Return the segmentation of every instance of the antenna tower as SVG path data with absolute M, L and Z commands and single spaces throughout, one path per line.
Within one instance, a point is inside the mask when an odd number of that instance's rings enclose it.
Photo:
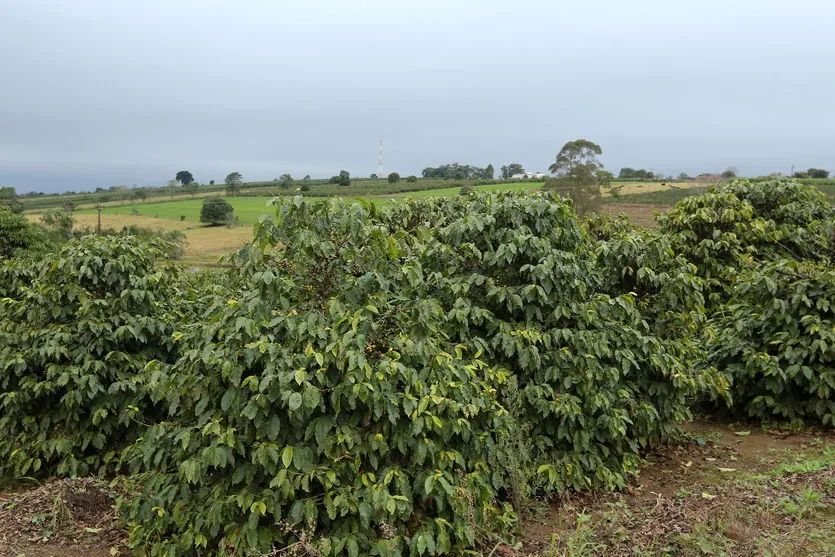
M 383 141 L 381 138 L 379 141 L 377 161 L 378 165 L 378 173 L 377 171 L 378 178 L 384 178 L 383 171 Z

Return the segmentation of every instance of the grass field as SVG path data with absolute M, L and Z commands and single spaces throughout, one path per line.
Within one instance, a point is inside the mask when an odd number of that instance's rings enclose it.
M 103 208 L 102 223 L 104 227 L 118 229 L 126 225 L 135 225 L 153 229 L 181 230 L 186 234 L 185 263 L 200 265 L 212 264 L 219 256 L 233 251 L 248 241 L 251 236 L 251 227 L 263 215 L 274 214 L 268 203 L 273 197 L 233 197 L 228 199 L 234 209 L 239 226 L 231 228 L 223 227 L 207 227 L 199 223 L 200 210 L 203 202 L 203 198 L 185 198 L 163 201 L 150 201 L 133 205 L 113 205 Z M 609 198 L 601 210 L 610 214 L 627 214 L 637 225 L 653 227 L 655 213 L 674 203 L 669 196 L 678 196 L 681 190 L 672 190 L 657 183 L 630 183 L 624 185 L 622 191 L 627 193 L 617 198 Z M 373 202 L 382 205 L 400 199 L 412 198 L 451 197 L 459 195 L 461 186 L 367 197 Z M 475 191 L 533 191 L 541 188 L 542 182 L 517 182 L 476 186 Z M 77 227 L 94 229 L 97 221 L 96 209 L 87 208 L 74 211 Z M 34 221 L 39 220 L 40 214 L 28 214 L 29 218 Z
M 198 223 L 203 200 L 198 198 L 169 201 L 139 203 L 129 206 L 112 206 L 104 208 L 103 215 L 120 215 L 150 217 L 156 221 L 167 220 L 183 221 L 193 224 Z M 239 223 L 243 225 L 253 225 L 263 214 L 274 214 L 268 203 L 273 197 L 232 197 L 226 199 L 231 203 Z M 461 187 L 451 187 L 373 197 L 369 198 L 379 203 L 386 203 L 393 199 L 413 198 L 446 197 L 458 195 Z M 542 183 L 519 183 L 493 184 L 474 187 L 476 191 L 530 191 L 540 188 Z M 96 210 L 91 208 L 76 210 L 75 215 L 96 215 Z

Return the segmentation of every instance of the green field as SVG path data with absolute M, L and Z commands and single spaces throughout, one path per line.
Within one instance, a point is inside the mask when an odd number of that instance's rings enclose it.
M 138 203 L 135 205 L 106 207 L 103 212 L 112 215 L 139 215 L 157 218 L 199 222 L 203 199 L 184 199 L 175 201 Z M 267 204 L 273 197 L 234 197 L 227 198 L 234 208 L 234 213 L 240 224 L 254 224 L 263 214 L 273 214 Z M 448 197 L 458 195 L 461 187 L 445 188 L 412 192 L 389 196 L 379 196 L 369 198 L 377 204 L 389 203 L 392 199 L 440 197 Z M 518 183 L 492 184 L 474 187 L 476 191 L 531 191 L 540 188 L 542 183 Z M 79 214 L 95 214 L 95 209 L 90 208 L 76 211 Z

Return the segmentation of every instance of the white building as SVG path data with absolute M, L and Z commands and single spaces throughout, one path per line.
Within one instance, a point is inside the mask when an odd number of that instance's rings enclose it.
M 523 173 L 515 174 L 510 177 L 512 179 L 543 179 L 547 177 L 547 175 L 543 173 L 537 172 L 525 172 Z

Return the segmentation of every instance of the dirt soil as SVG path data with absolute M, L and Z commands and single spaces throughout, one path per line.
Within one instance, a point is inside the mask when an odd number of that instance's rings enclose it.
M 124 547 L 125 533 L 115 525 L 114 503 L 119 494 L 102 481 L 89 478 L 56 480 L 37 487 L 8 493 L 0 493 L 0 557 L 14 556 L 37 557 L 108 557 L 121 554 Z
M 665 205 L 649 205 L 618 203 L 604 203 L 599 210 L 601 213 L 615 216 L 622 214 L 627 215 L 632 223 L 637 226 L 648 228 L 659 228 L 656 219 L 656 215 L 667 211 L 672 207 Z
M 799 556 L 835 556 L 835 432 L 792 432 L 768 430 L 749 424 L 719 424 L 696 420 L 686 426 L 690 442 L 648 455 L 645 465 L 629 487 L 623 493 L 591 493 L 577 494 L 533 510 L 524 520 L 521 543 L 503 548 L 503 555 L 544 557 L 597 555 L 616 556 L 656 555 Z

